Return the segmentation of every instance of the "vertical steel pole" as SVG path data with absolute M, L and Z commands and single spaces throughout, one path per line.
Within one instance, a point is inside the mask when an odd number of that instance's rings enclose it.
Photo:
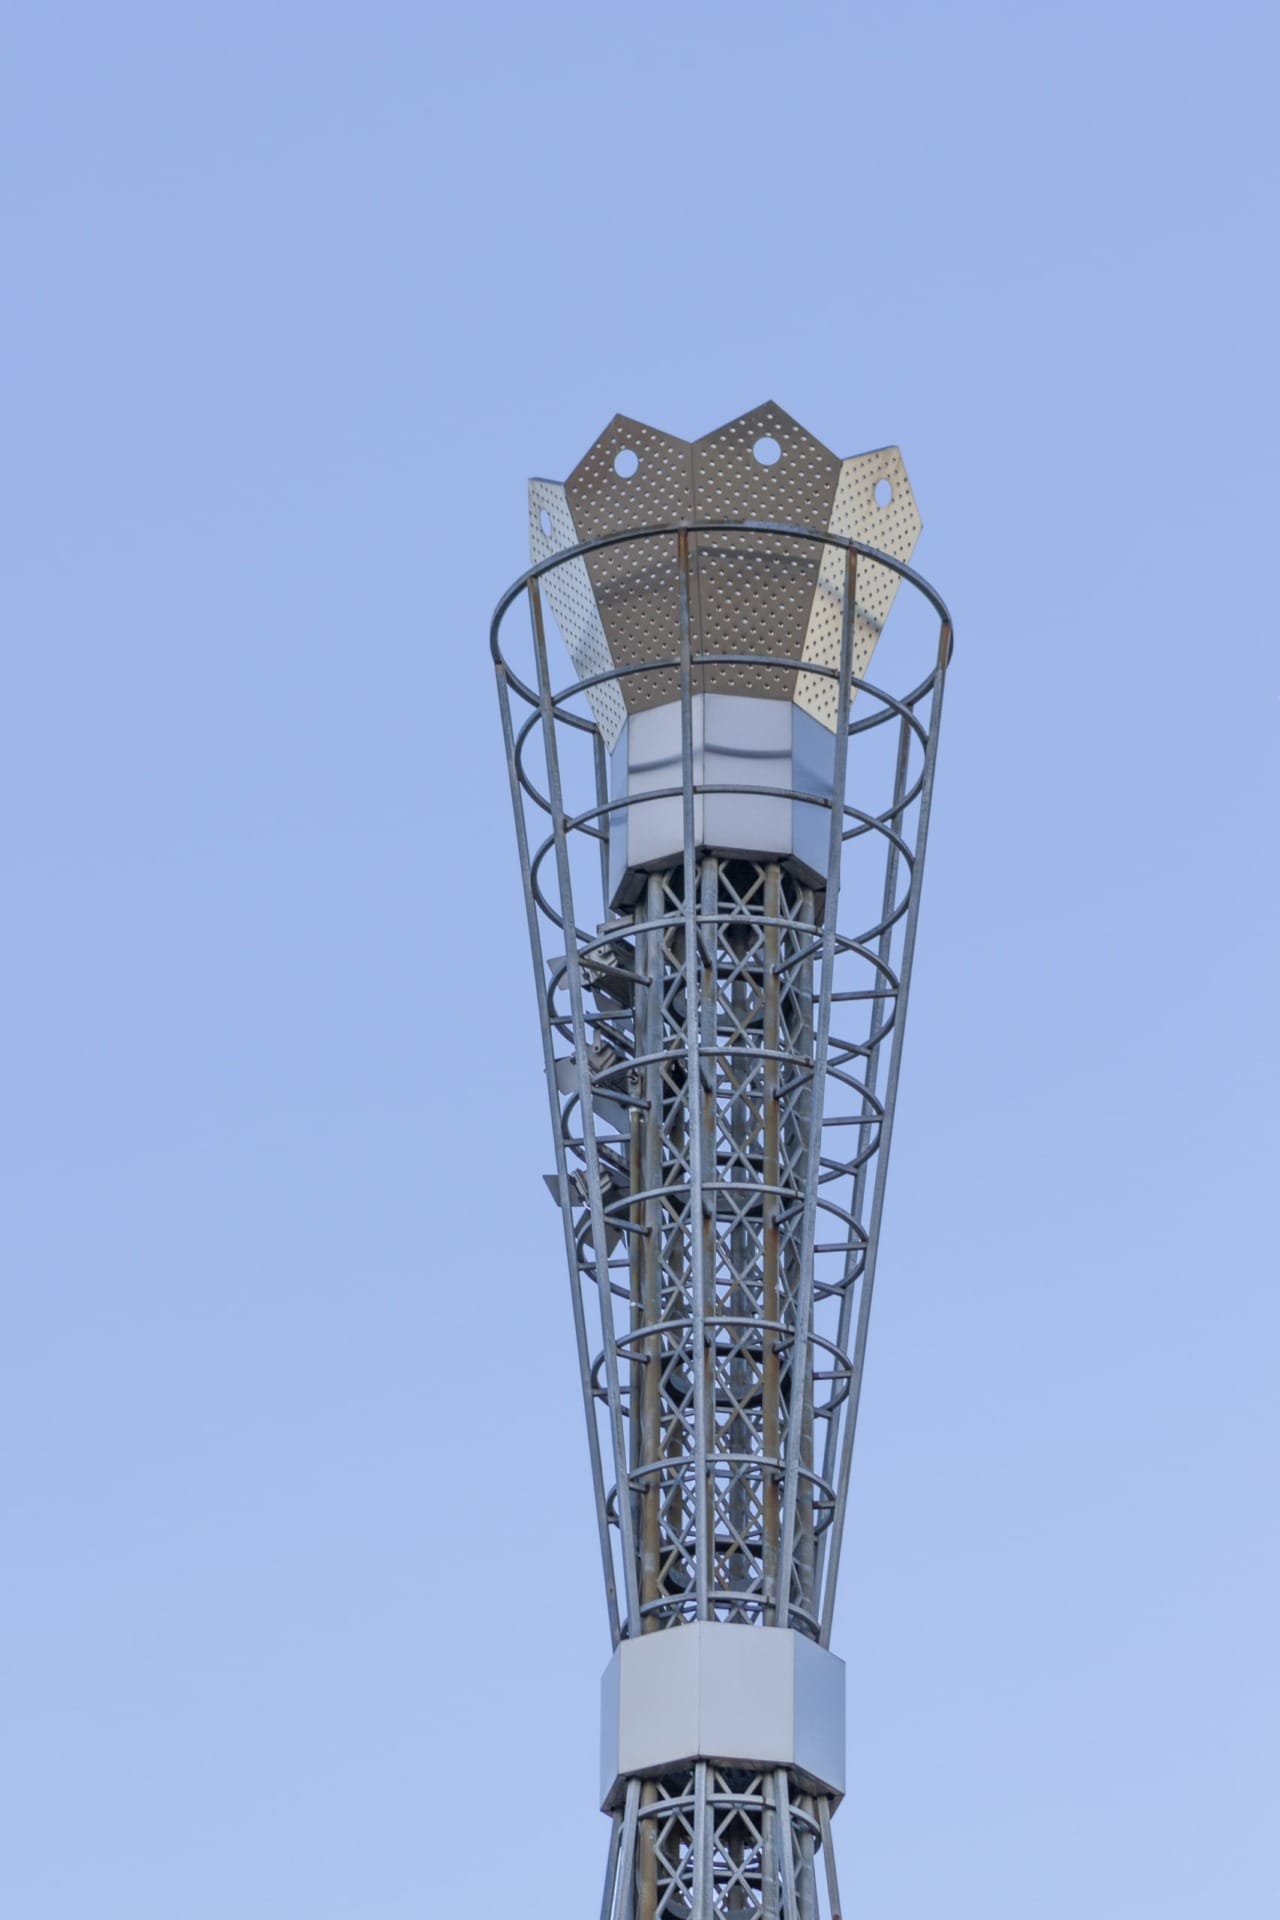
M 691 1920 L 713 1920 L 712 1842 L 714 1815 L 710 1804 L 709 1769 L 706 1760 L 699 1760 L 694 1769 L 695 1819 L 694 1823 L 693 1906 Z
M 787 1421 L 787 1452 L 783 1497 L 783 1527 L 778 1576 L 778 1621 L 782 1626 L 790 1625 L 792 1572 L 800 1491 L 800 1467 L 806 1411 L 811 1405 L 813 1379 L 812 1322 L 817 1207 L 821 1157 L 823 1085 L 827 1067 L 836 930 L 843 848 L 844 814 L 856 583 L 856 555 L 848 550 L 846 561 L 826 889 L 821 945 L 821 982 L 813 1062 L 807 1163 L 789 1411 Z
M 837 1873 L 831 1834 L 830 1800 L 823 1795 L 817 1802 L 817 1806 L 831 1920 L 843 1920 Z
M 610 1840 L 599 1920 L 614 1920 L 618 1890 L 618 1866 L 623 1829 L 623 1815 L 616 1813 L 611 1817 Z
M 591 1359 L 575 1240 L 568 1208 L 562 1205 L 561 1212 L 570 1284 L 573 1323 L 586 1420 L 588 1444 L 611 1637 L 615 1645 L 622 1630 L 610 1536 L 601 1448 L 591 1381 Z M 537 908 L 529 880 L 532 866 L 505 667 L 498 663 L 498 687 L 521 870 L 525 880 L 526 915 L 540 1001 L 546 992 L 546 967 Z M 556 1087 L 554 1045 L 545 1009 L 540 1009 L 545 1079 L 549 1103 L 560 1193 L 566 1193 L 569 1174 Z
M 617 1518 L 622 1550 L 627 1632 L 633 1635 L 639 1630 L 639 1602 L 633 1518 L 608 1260 L 607 1238 L 594 1121 L 581 963 L 559 765 L 555 706 L 552 698 L 538 579 L 530 580 L 530 602 L 556 860 L 558 890 L 565 935 L 567 979 L 569 987 L 579 1093 L 581 1103 L 594 1270 L 600 1306 L 617 1490 Z
M 881 903 L 881 926 L 876 949 L 877 970 L 871 976 L 875 993 L 863 1075 L 862 1121 L 856 1132 L 857 1165 L 849 1214 L 855 1224 L 861 1221 L 870 1164 L 873 1157 L 868 1151 L 875 1122 L 875 1098 L 883 1033 L 896 1009 L 896 989 L 892 1007 L 886 1006 L 885 973 L 892 955 L 893 916 L 900 859 L 897 838 L 889 838 Z M 900 720 L 893 793 L 888 822 L 890 833 L 901 837 L 903 823 L 900 816 L 907 787 L 912 730 L 905 716 Z M 855 1275 L 862 1248 L 854 1243 L 846 1260 L 835 1344 L 842 1355 L 847 1352 L 857 1290 Z M 841 1428 L 852 1411 L 853 1373 L 845 1383 L 845 1406 L 842 1420 L 829 1422 L 823 1465 L 824 1482 L 833 1486 L 838 1465 Z M 825 1596 L 825 1565 L 829 1534 L 825 1529 L 818 1546 L 815 1570 L 815 1596 Z
M 868 1253 L 862 1283 L 848 1410 L 843 1437 L 836 1506 L 832 1521 L 821 1620 L 821 1645 L 829 1646 L 848 1499 L 852 1450 L 854 1443 L 879 1242 L 906 1017 L 908 995 L 918 921 L 946 667 L 951 642 L 951 626 L 944 621 L 936 670 L 933 682 L 910 897 L 907 914 L 894 1026 L 868 1236 Z
M 784 1901 L 784 1920 L 800 1920 L 795 1857 L 795 1834 L 791 1808 L 789 1778 L 786 1768 L 779 1768 L 775 1774 L 780 1827 L 780 1844 Z
M 698 1012 L 700 980 L 694 781 L 693 684 L 689 534 L 683 528 L 678 535 L 682 781 L 683 880 L 686 1052 L 689 1190 L 688 1207 L 690 1313 L 694 1394 L 695 1552 L 696 1614 L 701 1621 L 709 1618 L 710 1523 L 707 1455 L 708 1395 L 706 1334 L 702 1063 Z
M 639 1778 L 632 1778 L 627 1783 L 618 1876 L 617 1920 L 635 1920 L 635 1868 L 641 1784 Z M 651 1916 L 643 1915 L 640 1920 L 651 1920 Z

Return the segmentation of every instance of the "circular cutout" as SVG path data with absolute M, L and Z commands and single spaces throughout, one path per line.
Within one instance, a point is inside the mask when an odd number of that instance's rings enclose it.
M 539 524 L 544 537 L 551 537 L 553 530 L 551 517 L 547 508 L 542 508 L 539 513 Z
M 625 479 L 632 477 L 637 471 L 639 464 L 639 458 L 635 451 L 628 447 L 623 447 L 616 456 L 613 465 L 618 476 Z
M 874 496 L 877 504 L 881 509 L 886 508 L 892 503 L 893 497 L 892 485 L 888 479 L 882 478 L 875 483 Z
M 780 458 L 782 450 L 776 439 L 769 435 L 761 436 L 754 444 L 753 453 L 758 464 L 765 467 L 770 467 L 776 464 Z

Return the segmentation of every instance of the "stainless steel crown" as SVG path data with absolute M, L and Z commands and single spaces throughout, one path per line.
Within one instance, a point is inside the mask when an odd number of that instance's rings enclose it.
M 692 443 L 617 414 L 564 484 L 534 478 L 529 487 L 530 547 L 534 564 L 632 527 L 703 523 L 689 538 L 690 625 L 696 667 L 693 714 L 695 785 L 718 792 L 697 796 L 697 844 L 755 856 L 781 854 L 812 875 L 824 865 L 826 825 L 820 803 L 830 798 L 847 571 L 844 551 L 767 533 L 768 525 L 801 526 L 856 540 L 906 563 L 922 526 L 900 452 L 891 446 L 841 461 L 775 403 L 766 403 Z M 547 573 L 543 589 L 610 757 L 613 801 L 610 880 L 615 905 L 635 897 L 645 873 L 676 857 L 681 847 L 680 797 L 670 791 L 681 762 L 681 722 L 675 640 L 680 624 L 681 579 L 675 551 L 647 543 L 598 546 Z M 852 676 L 864 677 L 900 582 L 898 572 L 865 556 L 858 567 L 852 641 Z M 708 530 L 706 523 L 747 521 L 752 528 Z M 735 777 L 753 793 L 727 792 Z M 778 796 L 811 793 L 808 802 Z
M 535 565 L 555 553 L 633 526 L 724 520 L 802 525 L 866 543 L 905 563 L 911 558 L 922 524 L 900 452 L 891 446 L 841 460 L 771 401 L 692 443 L 617 414 L 563 485 L 541 478 L 529 482 L 530 550 Z M 697 535 L 692 542 L 694 653 L 751 655 L 796 663 L 789 673 L 740 663 L 705 670 L 705 690 L 792 701 L 833 731 L 837 694 L 830 679 L 801 671 L 805 664 L 834 669 L 840 654 L 844 567 L 839 551 L 726 533 Z M 679 580 L 672 556 L 614 546 L 571 561 L 547 576 L 545 593 L 575 666 L 583 678 L 669 659 L 678 621 Z M 587 696 L 606 744 L 612 749 L 629 713 L 660 705 L 677 694 L 673 671 L 664 676 L 642 673 L 593 687 Z M 855 677 L 865 674 L 897 590 L 899 574 L 870 560 L 859 568 L 853 662 Z

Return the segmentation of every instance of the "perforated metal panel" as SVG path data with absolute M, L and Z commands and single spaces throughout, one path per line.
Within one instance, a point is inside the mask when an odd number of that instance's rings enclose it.
M 581 542 L 627 527 L 690 520 L 695 513 L 690 444 L 618 414 L 570 476 L 564 492 Z M 615 548 L 590 556 L 586 564 L 615 665 L 626 666 L 675 657 L 679 645 L 679 581 L 674 541 Z M 627 711 L 660 705 L 677 696 L 678 680 L 675 672 L 638 675 L 620 683 Z M 630 475 L 618 473 L 617 461 L 630 453 L 638 463 Z
M 693 449 L 694 493 L 698 518 L 757 519 L 820 527 L 828 525 L 840 472 L 840 461 L 775 403 L 765 403 L 696 442 Z M 720 536 L 698 535 L 695 544 L 695 583 L 702 649 L 708 652 L 741 653 L 800 661 L 821 558 L 821 549 L 759 535 Z M 746 693 L 763 698 L 792 699 L 795 677 L 769 668 L 734 667 L 706 670 L 706 690 Z M 755 449 L 768 440 L 776 443 L 777 457 L 767 464 Z
M 899 449 L 890 446 L 843 462 L 829 524 L 833 533 L 864 542 L 907 562 L 920 534 L 922 524 Z M 845 553 L 827 548 L 823 553 L 803 650 L 804 660 L 831 667 L 839 665 L 844 605 Z M 899 577 L 888 568 L 862 558 L 857 566 L 853 673 L 864 677 L 898 587 Z M 795 703 L 829 728 L 835 727 L 838 695 L 835 680 L 801 673 L 796 686 Z M 881 505 L 877 489 L 889 496 Z
M 714 519 L 746 519 L 824 528 L 908 560 L 920 535 L 921 521 L 898 448 L 884 448 L 842 462 L 775 403 L 768 401 L 692 444 L 617 414 L 562 487 L 544 480 L 530 482 L 530 538 L 535 562 L 572 545 L 629 528 Z M 695 690 L 791 700 L 829 729 L 836 725 L 836 682 L 800 670 L 801 661 L 832 668 L 839 664 L 846 562 L 843 552 L 762 534 L 690 536 L 694 652 L 743 654 L 797 663 L 797 672 L 748 665 L 698 670 Z M 580 675 L 674 659 L 679 645 L 679 583 L 675 541 L 647 541 L 613 548 L 564 565 L 546 577 L 544 591 Z M 673 666 L 591 690 L 591 708 L 608 748 L 614 747 L 627 713 L 663 706 L 678 696 L 678 675 Z M 853 672 L 865 675 L 897 590 L 898 575 L 865 559 L 858 565 Z
M 543 577 L 542 592 L 558 626 L 578 676 L 584 678 L 611 671 L 613 664 L 585 560 L 579 557 L 561 564 Z M 562 484 L 534 478 L 529 484 L 530 553 L 534 564 L 580 543 Z M 625 722 L 626 711 L 618 684 L 610 680 L 586 692 L 592 715 L 608 749 L 612 750 Z

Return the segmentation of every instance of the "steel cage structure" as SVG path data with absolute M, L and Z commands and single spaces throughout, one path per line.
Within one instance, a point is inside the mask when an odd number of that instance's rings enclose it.
M 498 602 L 491 630 L 538 999 L 563 1229 L 610 1633 L 614 1649 L 676 1626 L 780 1628 L 824 1650 L 830 1642 L 897 1091 L 952 622 L 943 600 L 905 561 L 824 528 L 745 519 L 697 519 L 625 529 L 558 551 L 523 573 Z M 796 1757 L 698 1752 L 603 1779 L 612 1825 L 601 1920 L 816 1920 L 841 1913 L 829 1825 L 844 1782 Z M 771 556 L 815 542 L 843 568 L 839 665 L 803 667 L 832 685 L 835 715 L 831 779 L 786 785 L 708 778 L 695 746 L 695 703 L 718 671 L 748 664 L 754 675 L 795 674 L 796 659 L 704 649 L 693 612 L 699 544 L 714 535 Z M 549 663 L 543 583 L 558 567 L 627 546 L 676 581 L 679 620 L 668 650 L 640 663 L 557 682 Z M 678 691 L 680 779 L 611 795 L 607 752 L 585 697 L 647 675 Z M 898 695 L 853 671 L 858 566 L 887 567 L 937 618 L 937 657 L 919 683 Z M 765 796 L 815 811 L 823 826 L 824 867 L 714 846 L 706 834 L 709 802 Z M 611 897 L 609 841 L 629 811 L 664 802 L 679 808 L 680 850 L 636 876 L 631 899 Z M 505 620 L 521 599 L 528 606 L 532 673 L 517 673 L 504 649 Z

